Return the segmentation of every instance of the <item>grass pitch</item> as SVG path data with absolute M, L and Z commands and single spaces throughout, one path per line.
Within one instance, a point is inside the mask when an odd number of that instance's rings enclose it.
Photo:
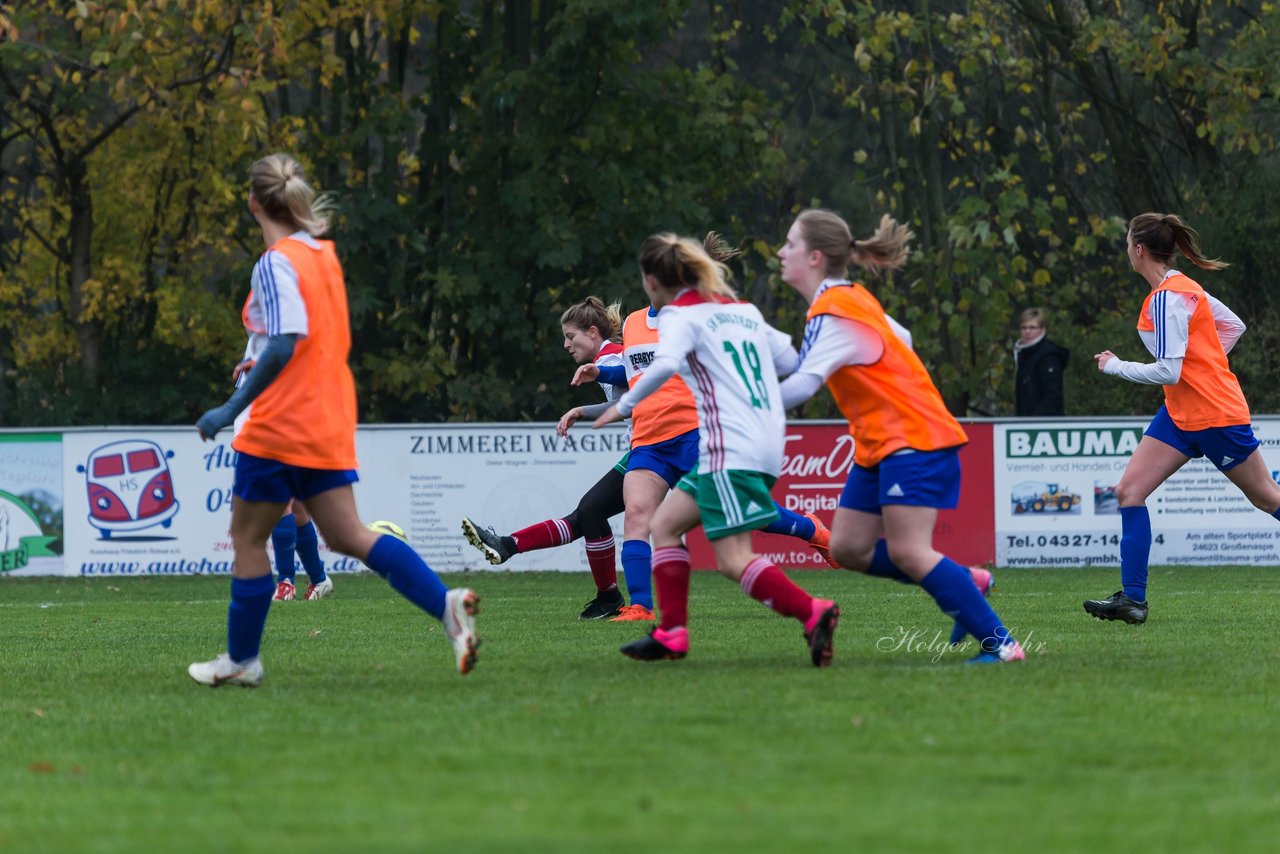
M 1026 663 L 972 668 L 940 646 L 950 625 L 921 591 L 848 573 L 811 571 L 794 576 L 812 593 L 836 597 L 844 609 L 832 669 L 810 667 L 798 624 L 775 616 L 714 573 L 696 574 L 691 595 L 691 655 L 685 661 L 638 664 L 617 654 L 646 624 L 579 623 L 574 616 L 592 592 L 586 575 L 493 573 L 447 578 L 481 593 L 481 660 L 473 675 L 458 677 L 440 627 L 370 575 L 337 576 L 333 599 L 273 605 L 262 652 L 268 681 L 259 690 L 199 687 L 184 668 L 224 649 L 227 578 L 0 580 L 0 851 L 495 851 L 918 850 L 1265 850 L 1280 834 L 1277 569 L 1158 569 L 1152 572 L 1152 617 L 1144 627 L 1099 622 L 1084 614 L 1079 601 L 1117 589 L 1115 570 L 1001 571 L 991 602 L 1029 649 Z

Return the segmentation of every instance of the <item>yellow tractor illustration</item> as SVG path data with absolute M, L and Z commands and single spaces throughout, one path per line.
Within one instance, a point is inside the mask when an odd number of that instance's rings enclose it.
M 1069 511 L 1081 502 L 1081 495 L 1063 489 L 1058 483 L 1026 482 L 1017 485 L 1011 492 L 1011 499 L 1014 513 L 1018 514 L 1030 511 L 1039 513 L 1051 508 L 1061 512 Z

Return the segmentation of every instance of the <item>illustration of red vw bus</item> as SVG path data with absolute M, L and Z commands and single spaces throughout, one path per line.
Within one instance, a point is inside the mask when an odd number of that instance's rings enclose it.
M 77 471 L 86 474 L 89 509 L 88 523 L 100 530 L 104 539 L 110 538 L 113 532 L 137 531 L 157 525 L 167 528 L 180 507 L 174 495 L 171 474 L 166 460 L 174 456 L 172 451 L 165 452 L 154 442 L 143 440 L 125 440 L 104 445 L 91 452 L 85 465 L 77 465 Z

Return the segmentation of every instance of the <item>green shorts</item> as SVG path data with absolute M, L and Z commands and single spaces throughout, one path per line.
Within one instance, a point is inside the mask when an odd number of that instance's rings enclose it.
M 611 468 L 619 473 L 625 475 L 627 472 L 627 467 L 630 454 L 630 450 Z
M 764 528 L 780 517 L 770 492 L 776 478 L 758 472 L 742 470 L 730 470 L 706 474 L 690 473 L 680 480 L 676 486 L 694 498 L 700 510 L 702 526 L 707 540 L 716 540 L 740 533 Z

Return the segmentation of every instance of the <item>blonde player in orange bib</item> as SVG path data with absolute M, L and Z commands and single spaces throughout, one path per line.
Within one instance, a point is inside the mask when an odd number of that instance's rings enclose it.
M 1191 459 L 1204 456 L 1244 493 L 1255 507 L 1280 519 L 1280 488 L 1272 478 L 1250 425 L 1250 410 L 1226 357 L 1246 327 L 1232 311 L 1172 265 L 1178 252 L 1204 270 L 1219 270 L 1228 264 L 1204 257 L 1197 232 L 1175 214 L 1144 213 L 1130 220 L 1126 241 L 1129 262 L 1152 288 L 1143 303 L 1136 328 L 1155 363 L 1124 362 L 1108 349 L 1094 356 L 1100 372 L 1139 383 L 1163 385 L 1165 400 L 1133 453 L 1115 490 L 1123 525 L 1120 547 L 1122 589 L 1106 599 L 1084 601 L 1084 610 L 1100 619 L 1142 624 L 1149 613 L 1146 591 L 1152 533 L 1146 501 L 1153 491 Z
M 799 365 L 781 386 L 783 405 L 788 409 L 805 401 L 826 384 L 849 423 L 855 442 L 855 458 L 832 525 L 831 550 L 838 563 L 852 570 L 921 586 L 958 625 L 953 642 L 970 633 L 981 644 L 973 663 L 994 663 L 1024 659 L 1024 652 L 983 597 L 991 574 L 962 567 L 933 548 L 932 537 L 938 510 L 957 506 L 960 483 L 959 450 L 968 436 L 947 409 L 923 364 L 911 347 L 904 330 L 887 316 L 878 300 L 862 285 L 846 279 L 848 265 L 897 269 L 905 262 L 912 233 L 886 216 L 873 238 L 855 242 L 845 221 L 829 210 L 806 210 L 796 218 L 779 253 L 782 278 L 810 303 Z
M 291 499 L 302 499 L 329 546 L 364 562 L 402 595 L 443 622 L 445 634 L 453 646 L 458 671 L 465 674 L 473 667 L 479 642 L 474 624 L 479 598 L 469 589 L 449 590 L 405 541 L 365 528 L 357 513 L 351 485 L 356 481 L 356 393 L 349 366 L 350 330 L 344 277 L 332 242 L 318 239 L 329 225 L 298 163 L 286 154 L 274 154 L 252 164 L 248 207 L 260 226 L 267 249 L 254 267 L 251 293 L 243 313 L 254 367 L 227 403 L 205 413 L 195 424 L 202 439 L 212 439 L 246 411 L 242 426 L 231 442 L 237 452 L 230 531 L 235 554 L 228 614 L 226 651 L 212 660 L 190 664 L 189 675 L 200 684 L 257 687 L 264 678 L 259 646 L 275 587 L 266 550 L 267 539 Z

